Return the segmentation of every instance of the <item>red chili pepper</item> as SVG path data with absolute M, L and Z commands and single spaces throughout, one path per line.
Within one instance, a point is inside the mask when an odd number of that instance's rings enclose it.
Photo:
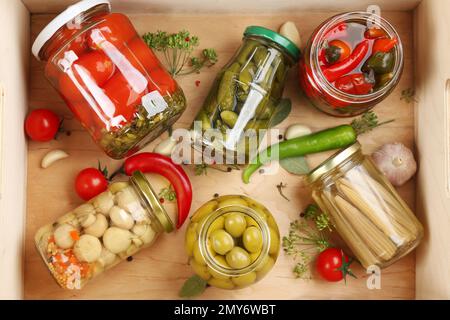
M 362 61 L 368 52 L 369 50 L 369 40 L 364 40 L 357 45 L 350 56 L 346 59 L 342 61 L 332 65 L 322 70 L 323 74 L 328 81 L 333 82 L 355 69 Z
M 144 173 L 154 173 L 159 174 L 167 178 L 172 185 L 176 193 L 178 212 L 178 221 L 176 226 L 178 230 L 187 218 L 189 213 L 192 201 L 192 187 L 189 178 L 181 166 L 174 163 L 169 157 L 154 153 L 144 152 L 132 156 L 125 160 L 123 167 L 125 174 L 129 176 L 135 171 L 139 170 Z
M 374 85 L 374 81 L 370 81 L 366 75 L 362 73 L 354 74 L 344 76 L 336 80 L 335 85 L 336 88 L 341 91 L 344 92 L 355 95 L 361 95 L 368 94 Z
M 382 38 L 387 36 L 386 32 L 384 30 L 380 28 L 372 27 L 374 28 L 370 28 L 365 31 L 364 36 L 367 39 L 373 39 Z
M 374 43 L 372 50 L 373 55 L 374 54 L 377 52 L 382 52 L 386 53 L 393 49 L 396 44 L 397 44 L 398 40 L 397 38 L 391 38 L 393 39 L 388 38 L 384 38 L 382 39 L 377 39 Z

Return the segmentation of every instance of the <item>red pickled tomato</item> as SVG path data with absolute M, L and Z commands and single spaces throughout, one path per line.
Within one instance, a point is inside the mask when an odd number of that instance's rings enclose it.
M 84 97 L 83 96 L 75 84 L 69 76 L 65 73 L 61 73 L 61 74 L 59 78 L 58 87 L 61 94 L 65 100 L 67 104 L 83 101 Z M 80 78 L 76 76 L 76 78 L 80 84 L 82 83 Z
M 152 69 L 154 69 L 160 66 L 159 61 L 155 54 L 153 52 L 147 45 L 140 37 L 136 37 L 127 44 L 128 48 L 123 50 L 124 55 L 127 57 L 130 62 L 142 72 L 141 66 L 143 66 L 149 75 Z
M 175 80 L 171 77 L 169 73 L 161 67 L 152 70 L 150 74 L 151 81 L 149 83 L 149 90 L 151 91 L 158 90 L 161 95 L 164 96 L 170 94 L 174 92 L 176 88 L 176 84 Z
M 71 50 L 75 52 L 79 56 L 86 52 L 88 48 L 86 40 L 86 34 L 82 33 L 76 37 L 77 38 L 72 39 L 76 33 L 80 31 L 80 29 L 68 29 L 66 26 L 61 32 L 60 37 L 50 42 L 46 52 L 55 52 L 59 50 L 63 46 L 65 42 L 70 41 L 70 42 L 66 50 L 67 51 Z
M 115 70 L 115 66 L 112 62 L 107 55 L 100 51 L 92 51 L 92 52 L 85 54 L 78 59 L 74 64 L 84 67 L 90 74 L 97 84 L 100 87 L 104 85 L 113 75 Z
M 136 110 L 136 106 L 141 103 L 141 97 L 147 93 L 147 89 L 141 93 L 138 93 L 134 91 L 125 78 L 119 71 L 105 84 L 103 88 L 105 93 L 115 105 L 116 108 L 114 116 L 122 115 L 127 121 L 131 120 Z
M 104 17 L 103 21 L 96 25 L 88 34 L 87 38 L 88 46 L 93 50 L 99 49 L 98 45 L 94 42 L 91 36 L 92 30 L 99 30 L 105 38 L 108 41 L 114 45 L 115 47 L 120 48 L 127 42 L 131 40 L 132 38 L 138 36 L 133 26 L 130 21 L 125 15 L 117 13 L 112 13 Z
M 87 102 L 81 101 L 83 102 L 77 102 L 73 103 L 69 102 L 67 103 L 70 109 L 74 115 L 82 125 L 85 128 L 90 131 L 93 124 L 93 112 L 91 108 Z

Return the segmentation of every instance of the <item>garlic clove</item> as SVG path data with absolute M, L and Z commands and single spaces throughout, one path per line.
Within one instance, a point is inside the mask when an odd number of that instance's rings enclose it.
M 45 169 L 46 168 L 47 168 L 52 164 L 57 161 L 68 157 L 68 154 L 65 152 L 61 150 L 54 150 L 50 151 L 42 158 L 41 163 L 41 167 Z
M 284 136 L 286 140 L 290 140 L 296 138 L 307 135 L 312 133 L 312 130 L 308 127 L 304 125 L 298 124 L 292 124 L 286 129 L 285 134 Z
M 154 149 L 154 152 L 160 154 L 167 156 L 171 156 L 173 150 L 177 144 L 177 141 L 172 138 L 173 137 L 168 137 L 160 142 Z
M 293 42 L 299 48 L 301 48 L 302 44 L 301 38 L 297 28 L 295 24 L 291 21 L 286 21 L 279 29 L 279 33 Z
M 417 171 L 417 164 L 414 158 L 412 151 L 401 143 L 394 143 L 392 144 L 385 144 L 372 154 L 372 159 L 378 168 L 394 186 L 400 186 L 406 183 Z

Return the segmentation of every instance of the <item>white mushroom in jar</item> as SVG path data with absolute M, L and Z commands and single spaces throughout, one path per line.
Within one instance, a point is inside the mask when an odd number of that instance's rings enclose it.
M 118 206 L 115 206 L 111 209 L 110 214 L 110 218 L 114 226 L 116 226 L 127 230 L 132 228 L 134 224 L 134 220 L 130 214 L 126 211 Z
M 146 246 L 147 245 L 149 244 L 154 240 L 155 236 L 155 231 L 149 226 L 148 225 L 145 231 L 140 237 L 140 238 Z
M 102 248 L 101 254 L 99 259 L 98 260 L 104 267 L 111 266 L 109 265 L 113 264 L 116 259 L 116 255 L 105 248 Z
M 109 212 L 114 205 L 114 199 L 112 193 L 108 191 L 105 191 L 97 196 L 93 201 L 93 204 L 97 212 L 98 212 L 108 216 Z
M 81 217 L 90 214 L 96 214 L 95 209 L 92 204 L 88 203 L 85 203 L 76 208 L 73 212 L 75 213 L 77 217 Z
M 58 247 L 64 249 L 68 249 L 72 247 L 73 247 L 75 241 L 73 236 L 72 236 L 75 232 L 78 233 L 78 230 L 72 226 L 68 224 L 62 224 L 55 229 L 54 234 L 55 242 Z
M 87 228 L 92 225 L 96 220 L 96 216 L 93 214 L 91 213 L 81 217 L 78 219 L 80 223 L 83 228 Z
M 84 229 L 84 233 L 94 236 L 98 238 L 102 237 L 105 231 L 108 227 L 108 222 L 105 216 L 101 214 L 97 214 L 96 217 L 95 222 L 88 227 Z
M 81 236 L 75 244 L 73 251 L 78 260 L 85 262 L 93 262 L 99 259 L 101 255 L 102 250 L 102 246 L 100 240 L 92 235 L 85 234 Z
M 139 201 L 139 200 L 132 192 L 129 188 L 127 188 L 117 193 L 116 196 L 117 205 L 123 209 L 126 210 L 131 213 L 140 209 L 141 207 Z
M 109 190 L 112 194 L 115 194 L 124 189 L 128 187 L 129 186 L 128 182 L 114 182 L 113 183 L 112 182 L 108 188 Z
M 124 251 L 129 247 L 131 243 L 132 235 L 129 231 L 116 227 L 111 227 L 106 230 L 103 236 L 103 241 L 104 245 L 107 249 L 113 253 L 117 254 Z

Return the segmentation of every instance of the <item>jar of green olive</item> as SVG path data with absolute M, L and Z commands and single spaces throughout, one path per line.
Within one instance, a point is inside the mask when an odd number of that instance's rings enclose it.
M 248 26 L 245 31 L 242 45 L 218 74 L 202 107 L 196 117 L 193 127 L 197 143 L 195 145 L 204 148 L 208 147 L 214 149 L 214 153 L 227 154 L 233 153 L 236 159 L 240 155 L 246 155 L 248 160 L 249 150 L 257 150 L 258 142 L 265 130 L 271 127 L 272 120 L 277 112 L 279 103 L 282 96 L 288 70 L 299 60 L 300 50 L 292 41 L 272 30 L 258 26 Z M 256 143 L 250 144 L 256 137 Z
M 195 212 L 187 229 L 185 239 L 185 248 L 189 257 L 189 263 L 197 275 L 207 281 L 209 285 L 225 289 L 238 289 L 251 285 L 264 277 L 272 268 L 277 260 L 280 244 L 280 237 L 278 227 L 272 215 L 263 205 L 245 196 L 233 195 L 229 195 L 216 198 L 206 203 Z

